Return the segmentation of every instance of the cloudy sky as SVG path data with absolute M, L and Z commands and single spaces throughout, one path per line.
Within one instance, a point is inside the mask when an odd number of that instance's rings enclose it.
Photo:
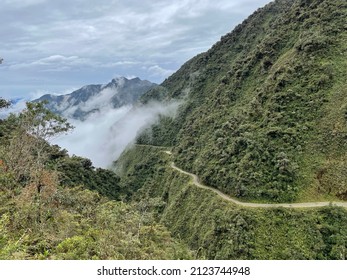
M 207 50 L 223 35 L 230 31 L 239 23 L 258 8 L 263 6 L 271 0 L 177 0 L 173 1 L 163 0 L 66 0 L 2 0 L 0 11 L 0 57 L 5 58 L 0 68 L 0 96 L 12 99 L 19 97 L 35 97 L 47 93 L 63 94 L 87 84 L 106 83 L 116 76 L 137 77 L 159 83 L 179 68 L 185 61 L 199 53 Z

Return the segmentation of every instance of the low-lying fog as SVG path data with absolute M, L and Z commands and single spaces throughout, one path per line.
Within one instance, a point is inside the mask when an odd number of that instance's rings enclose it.
M 68 120 L 71 124 L 75 125 L 75 129 L 67 135 L 63 135 L 51 141 L 68 150 L 70 155 L 74 154 L 80 156 L 90 158 L 93 162 L 94 166 L 104 168 L 108 167 L 118 158 L 128 145 L 131 145 L 140 131 L 158 121 L 160 115 L 174 115 L 179 105 L 179 102 L 173 102 L 168 104 L 156 103 L 150 103 L 139 107 L 125 106 L 118 109 L 108 108 L 104 108 L 98 112 L 91 115 L 84 121 Z

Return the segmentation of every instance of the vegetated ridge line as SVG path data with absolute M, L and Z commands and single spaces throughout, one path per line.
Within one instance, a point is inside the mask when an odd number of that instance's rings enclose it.
M 318 202 L 296 203 L 288 203 L 268 204 L 256 203 L 242 202 L 235 199 L 229 196 L 214 188 L 205 185 L 201 183 L 197 175 L 190 173 L 179 168 L 172 162 L 171 162 L 170 166 L 177 171 L 183 174 L 191 176 L 193 179 L 193 183 L 198 187 L 204 189 L 210 190 L 217 194 L 225 200 L 229 201 L 237 205 L 245 207 L 260 208 L 274 208 L 278 207 L 291 208 L 312 208 L 328 206 L 332 205 L 333 206 L 347 207 L 347 202 Z M 169 150 L 164 152 L 168 154 L 172 154 Z

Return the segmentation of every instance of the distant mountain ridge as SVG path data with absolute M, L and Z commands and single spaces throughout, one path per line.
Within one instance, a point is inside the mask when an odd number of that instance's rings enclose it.
M 33 102 L 48 101 L 47 108 L 53 112 L 68 118 L 83 120 L 91 114 L 99 111 L 103 108 L 108 107 L 118 108 L 124 106 L 133 104 L 145 93 L 149 90 L 155 88 L 157 85 L 146 80 L 142 80 L 139 78 L 128 79 L 124 77 L 119 77 L 114 79 L 106 85 L 97 84 L 95 85 L 88 85 L 76 90 L 69 94 L 56 96 L 58 95 L 46 94 Z

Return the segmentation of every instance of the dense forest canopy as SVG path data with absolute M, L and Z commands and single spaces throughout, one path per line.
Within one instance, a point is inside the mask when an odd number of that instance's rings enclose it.
M 176 118 L 163 117 L 160 122 L 138 137 L 138 145 L 124 154 L 115 167 L 134 192 L 162 199 L 166 204 L 161 217 L 174 236 L 179 236 L 206 258 L 289 259 L 346 259 L 346 209 L 331 207 L 310 210 L 266 209 L 244 209 L 226 202 L 213 193 L 197 187 L 184 175 L 169 167 L 172 160 L 181 169 L 197 175 L 205 185 L 212 187 L 243 201 L 261 203 L 335 201 L 345 201 L 347 197 L 347 120 L 346 116 L 347 100 L 346 84 L 347 68 L 347 2 L 342 0 L 277 0 L 260 9 L 218 42 L 209 50 L 191 59 L 157 88 L 144 95 L 141 101 L 181 99 L 185 101 L 179 110 Z M 170 147 L 172 155 L 168 156 L 149 146 Z
M 12 114 L 0 122 L 0 259 L 285 259 L 347 259 L 347 212 L 345 208 L 332 206 L 305 209 L 267 208 L 245 208 L 227 201 L 208 189 L 198 188 L 187 175 L 172 168 L 172 160 L 182 169 L 197 175 L 203 183 L 243 201 L 267 203 L 347 200 L 347 94 L 346 90 L 347 62 L 347 3 L 343 0 L 276 0 L 256 12 L 207 51 L 191 59 L 159 86 L 151 90 L 141 97 L 142 105 L 152 101 L 184 100 L 175 117 L 161 117 L 159 122 L 139 135 L 136 144 L 128 149 L 115 164 L 114 171 L 96 168 L 89 159 L 68 155 L 67 151 L 49 144 L 48 140 L 58 134 L 68 132 L 72 127 L 66 120 L 48 111 L 42 103 L 28 103 L 27 108 L 17 115 Z M 8 101 L 0 100 L 0 109 L 9 106 Z
M 173 147 L 173 153 L 179 166 L 198 175 L 205 183 L 229 194 L 246 200 L 287 202 L 305 199 L 347 199 L 346 175 L 347 149 L 345 138 L 347 133 L 346 116 L 347 34 L 346 30 L 347 2 L 340 0 L 311 1 L 297 0 L 277 0 L 258 10 L 230 33 L 225 35 L 210 50 L 195 57 L 186 63 L 159 87 L 142 97 L 143 102 L 153 99 L 169 99 L 182 98 L 186 101 L 181 108 L 177 118 L 164 118 L 146 134 L 139 136 L 138 143 Z

